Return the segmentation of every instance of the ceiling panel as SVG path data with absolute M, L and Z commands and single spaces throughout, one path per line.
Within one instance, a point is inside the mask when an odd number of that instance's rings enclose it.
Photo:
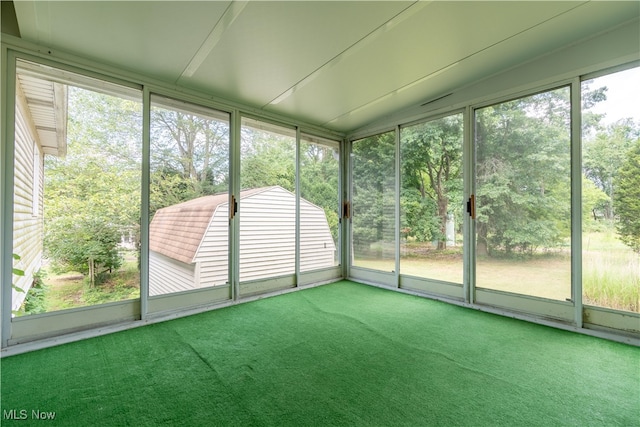
M 398 110 L 415 106 L 538 56 L 632 19 L 640 14 L 640 2 L 533 1 L 529 2 L 459 1 L 412 2 L 396 1 L 287 1 L 281 2 L 261 1 L 241 2 L 219 1 L 108 1 L 74 2 L 54 1 L 37 2 L 23 0 L 14 2 L 22 38 L 54 49 L 58 49 L 225 99 L 341 131 L 350 131 Z
M 377 39 L 361 48 L 346 60 L 339 63 L 296 92 L 296 97 L 282 101 L 277 107 L 288 111 L 294 110 L 318 121 L 329 122 L 341 115 L 360 108 L 385 96 L 395 96 L 393 92 L 439 72 L 443 74 L 449 73 L 451 67 L 464 68 L 469 80 L 478 79 L 488 70 L 494 72 L 513 60 L 510 56 L 496 59 L 492 57 L 491 66 L 481 70 L 469 67 L 459 62 L 488 49 L 501 50 L 499 44 L 544 21 L 579 5 L 573 2 L 556 3 L 462 2 L 433 2 L 424 7 Z M 442 92 L 442 88 L 427 80 L 418 96 L 425 99 Z M 418 88 L 412 87 L 414 95 Z M 313 101 L 303 105 L 304 100 Z M 425 92 L 430 86 L 433 90 Z M 530 52 L 522 51 L 526 56 Z
M 44 2 L 16 1 L 14 6 L 23 38 L 49 47 L 62 49 L 85 57 L 171 82 L 175 82 L 227 8 L 230 2 L 224 1 L 207 2 L 145 1 L 85 1 L 64 1 Z
M 623 8 L 613 8 L 605 2 L 592 2 L 573 9 L 524 32 L 519 33 L 500 43 L 449 66 L 440 73 L 433 74 L 396 90 L 385 93 L 369 102 L 354 107 L 325 123 L 329 128 L 354 130 L 366 123 L 370 123 L 390 113 L 417 106 L 441 97 L 507 69 L 526 62 L 531 59 L 551 52 L 577 40 L 582 40 L 610 28 L 620 22 L 624 22 L 640 12 L 640 3 L 626 2 Z M 308 109 L 317 114 L 316 102 L 312 101 L 307 105 L 296 105 L 295 110 L 299 113 Z M 316 99 L 319 93 L 307 94 L 306 100 Z M 640 39 L 638 43 L 640 50 Z
M 268 2 L 250 2 L 226 32 L 193 77 L 182 79 L 181 84 L 196 88 L 209 88 L 222 95 L 261 106 L 267 104 L 314 71 L 408 7 L 412 2 Z

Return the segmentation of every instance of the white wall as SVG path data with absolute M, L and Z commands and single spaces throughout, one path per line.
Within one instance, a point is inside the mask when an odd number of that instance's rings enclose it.
M 153 251 L 149 251 L 149 295 L 153 296 L 194 289 L 195 287 L 196 269 L 195 264 L 186 264 Z
M 15 134 L 15 161 L 13 243 L 13 253 L 22 257 L 18 262 L 14 261 L 14 266 L 25 271 L 25 276 L 13 276 L 13 284 L 22 289 L 24 293 L 12 289 L 12 310 L 18 310 L 25 298 L 26 294 L 33 282 L 33 275 L 41 268 L 43 241 L 43 182 L 44 174 L 41 150 L 35 139 L 36 131 L 32 121 L 24 98 L 18 90 L 16 109 Z M 34 156 L 38 156 L 39 162 L 34 161 Z M 34 193 L 34 184 L 37 190 Z
M 200 282 L 194 285 L 198 287 L 221 285 L 228 282 L 228 234 L 229 230 L 228 209 L 228 203 L 224 203 L 217 207 L 203 239 L 195 257 L 200 269 Z

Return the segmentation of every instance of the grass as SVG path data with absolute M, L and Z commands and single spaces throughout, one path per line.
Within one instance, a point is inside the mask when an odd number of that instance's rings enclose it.
M 585 304 L 635 312 L 640 312 L 640 256 L 619 241 L 614 230 L 608 230 L 584 233 L 583 248 L 583 296 Z M 486 288 L 563 301 L 571 297 L 571 268 L 569 252 L 548 252 L 518 259 L 482 257 L 478 259 L 476 267 L 477 288 Z M 44 282 L 44 311 L 52 311 L 130 299 L 139 297 L 139 274 L 136 261 L 129 259 L 124 267 L 92 290 L 81 275 L 73 272 L 62 275 L 51 275 Z M 403 255 L 401 259 L 400 270 L 402 274 L 457 283 L 463 283 L 462 247 L 458 246 L 442 251 L 435 251 L 430 244 L 411 243 L 402 246 Z M 354 266 L 392 272 L 395 268 L 395 260 L 355 259 Z
M 618 239 L 614 230 L 609 229 L 604 231 L 585 232 L 583 242 L 583 293 L 584 303 L 613 309 L 640 312 L 639 294 L 640 288 L 640 255 L 635 253 Z M 476 266 L 477 288 L 486 288 L 563 301 L 571 297 L 571 259 L 568 251 L 541 253 L 515 259 L 488 257 L 478 258 Z M 430 245 L 412 243 L 403 247 L 404 252 L 400 264 L 400 273 L 409 275 L 458 283 L 463 282 L 463 268 L 461 248 L 437 255 Z M 395 268 L 394 260 L 356 259 L 353 265 L 361 267 L 392 272 Z
M 587 233 L 583 240 L 583 296 L 585 304 L 596 305 L 611 308 L 637 312 L 640 312 L 640 254 L 635 253 L 617 239 L 616 233 L 611 230 Z
M 68 272 L 61 274 L 55 274 L 45 271 L 42 285 L 38 297 L 38 306 L 42 308 L 37 312 L 48 312 L 92 305 L 138 298 L 139 294 L 139 274 L 136 261 L 128 261 L 117 271 L 111 274 L 107 274 L 99 284 L 91 288 L 87 280 L 82 274 L 75 272 Z M 37 311 L 27 311 L 23 309 L 18 315 L 22 315 Z

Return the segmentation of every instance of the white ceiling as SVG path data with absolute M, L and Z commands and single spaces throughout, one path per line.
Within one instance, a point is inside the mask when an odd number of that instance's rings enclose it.
M 65 51 L 212 95 L 343 132 L 353 130 L 398 110 L 422 104 L 518 64 L 637 18 L 640 14 L 640 2 L 519 1 L 507 2 L 479 1 L 425 1 L 415 2 L 393 1 L 288 1 L 284 2 L 264 1 L 236 2 L 222 1 L 133 1 L 39 2 L 19 0 L 13 3 L 22 38 L 51 48 Z

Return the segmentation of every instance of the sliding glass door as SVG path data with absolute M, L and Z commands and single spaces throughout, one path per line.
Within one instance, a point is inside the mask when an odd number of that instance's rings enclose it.
M 152 95 L 150 113 L 150 159 L 149 296 L 164 295 L 228 284 L 229 227 L 228 223 L 229 151 L 230 141 L 229 114 L 162 96 Z
M 352 266 L 387 272 L 395 272 L 395 198 L 395 163 L 396 143 L 395 132 L 391 131 L 354 141 L 352 145 L 351 163 L 352 177 Z
M 300 227 L 300 272 L 306 272 L 340 266 L 340 220 L 339 213 L 340 189 L 339 146 L 338 142 L 306 134 L 302 134 L 299 151 Z
M 266 122 L 242 117 L 241 142 L 240 175 L 241 189 L 238 202 L 239 228 L 239 281 L 246 282 L 285 277 L 284 284 L 280 283 L 273 286 L 291 287 L 295 284 L 294 277 L 296 270 L 296 130 Z M 241 289 L 241 293 L 254 293 L 246 288 Z
M 11 310 L 16 317 L 69 310 L 108 303 L 138 299 L 140 295 L 139 244 L 142 157 L 142 92 L 138 90 L 87 77 L 64 70 L 18 59 L 16 70 L 13 231 L 14 272 Z
M 463 222 L 465 214 L 463 210 L 463 114 L 457 114 L 404 127 L 400 131 L 401 148 L 400 241 L 400 274 L 462 284 L 463 280 Z
M 583 108 L 582 151 L 582 195 L 582 281 L 583 303 L 587 305 L 628 312 L 640 313 L 640 100 L 640 67 L 582 81 Z
M 493 290 L 560 301 L 571 299 L 571 193 L 570 181 L 571 151 L 570 88 L 562 87 L 557 89 L 480 108 L 475 111 L 476 189 L 476 288 Z

